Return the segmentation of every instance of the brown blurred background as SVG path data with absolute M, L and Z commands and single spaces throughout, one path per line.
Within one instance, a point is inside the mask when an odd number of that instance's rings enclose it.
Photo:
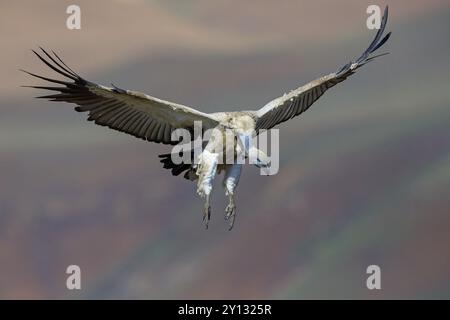
M 104 84 L 112 83 L 207 111 L 257 109 L 284 92 L 338 68 L 363 52 L 375 33 L 365 27 L 368 4 L 386 5 L 387 1 L 274 1 L 176 0 L 56 1 L 0 1 L 0 216 L 0 298 L 141 298 L 291 298 L 450 298 L 450 100 L 449 55 L 450 3 L 443 1 L 391 0 L 389 28 L 394 34 L 384 49 L 392 53 L 365 67 L 360 72 L 322 97 L 307 113 L 281 126 L 280 174 L 262 178 L 255 167 L 245 168 L 237 196 L 238 214 L 235 229 L 228 233 L 223 218 L 226 200 L 218 182 L 214 197 L 211 226 L 206 232 L 201 224 L 202 204 L 192 183 L 172 176 L 158 164 L 157 154 L 169 147 L 148 143 L 89 123 L 68 104 L 44 102 L 32 98 L 40 93 L 19 86 L 40 83 L 20 72 L 19 68 L 50 76 L 55 75 L 34 57 L 30 50 L 41 46 L 58 51 L 68 64 L 87 79 Z M 366 290 L 366 267 L 374 263 L 382 267 L 382 291 Z M 78 264 L 82 271 L 82 291 L 65 289 L 67 265 Z M 66 29 L 66 6 L 75 3 L 81 7 L 82 30 Z

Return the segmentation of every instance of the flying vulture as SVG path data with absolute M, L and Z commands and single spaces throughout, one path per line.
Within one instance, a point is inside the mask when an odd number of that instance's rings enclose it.
M 330 88 L 345 80 L 365 64 L 382 55 L 371 55 L 389 39 L 391 33 L 383 36 L 388 17 L 388 10 L 386 6 L 379 30 L 365 52 L 358 58 L 346 64 L 337 71 L 319 78 L 271 101 L 257 111 L 248 111 L 205 113 L 190 107 L 156 98 L 143 93 L 119 88 L 113 85 L 109 87 L 90 82 L 77 74 L 54 52 L 49 52 L 41 48 L 41 52 L 33 51 L 42 62 L 66 79 L 59 80 L 42 76 L 22 70 L 30 75 L 53 84 L 42 86 L 27 86 L 34 88 L 53 91 L 56 93 L 38 97 L 56 101 L 70 102 L 76 105 L 75 110 L 79 112 L 86 112 L 88 116 L 87 120 L 106 127 L 129 134 L 147 141 L 172 145 L 177 145 L 181 141 L 173 139 L 172 134 L 178 129 L 183 129 L 193 133 L 196 122 L 201 124 L 202 134 L 208 130 L 213 130 L 209 138 L 200 144 L 201 150 L 195 158 L 188 156 L 194 161 L 174 161 L 173 152 L 159 156 L 165 168 L 170 170 L 175 177 L 183 173 L 184 178 L 197 182 L 197 193 L 205 200 L 203 218 L 206 228 L 210 219 L 211 208 L 210 199 L 213 180 L 216 174 L 224 172 L 223 184 L 229 200 L 226 210 L 225 219 L 229 221 L 229 230 L 233 228 L 236 212 L 234 195 L 242 169 L 242 161 L 226 162 L 220 161 L 222 155 L 227 152 L 227 144 L 222 144 L 225 133 L 231 131 L 235 138 L 231 144 L 232 159 L 236 160 L 238 156 L 252 157 L 258 167 L 270 167 L 270 160 L 264 152 L 248 142 L 263 130 L 268 130 L 304 112 Z M 190 153 L 194 155 L 193 148 Z

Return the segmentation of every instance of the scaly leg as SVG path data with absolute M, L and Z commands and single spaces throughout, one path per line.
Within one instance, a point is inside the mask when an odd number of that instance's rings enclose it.
M 205 223 L 205 228 L 208 229 L 208 225 L 210 220 L 211 214 L 211 213 L 210 194 L 206 194 L 205 198 L 206 200 L 204 205 L 203 220 L 204 225 Z
M 241 172 L 242 166 L 241 164 L 235 164 L 227 167 L 224 180 L 224 185 L 226 190 L 226 194 L 229 198 L 229 203 L 224 211 L 226 211 L 225 220 L 229 220 L 229 231 L 233 228 L 235 220 L 236 212 L 236 207 L 234 199 L 234 191 L 238 184 Z
M 200 160 L 197 169 L 198 180 L 197 189 L 197 193 L 203 198 L 205 198 L 205 201 L 203 213 L 203 221 L 207 230 L 208 225 L 211 215 L 211 198 L 212 186 L 213 180 L 216 174 L 217 167 L 218 161 L 218 154 L 209 152 L 206 149 L 200 156 Z
M 229 230 L 231 230 L 233 228 L 235 220 L 236 208 L 234 198 L 234 194 L 230 193 L 228 193 L 229 199 L 229 203 L 226 208 L 225 211 L 226 211 L 225 220 L 229 220 Z

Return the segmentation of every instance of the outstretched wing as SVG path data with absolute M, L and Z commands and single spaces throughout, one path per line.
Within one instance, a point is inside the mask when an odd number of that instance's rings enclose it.
M 345 65 L 338 71 L 315 80 L 283 96 L 271 101 L 262 108 L 255 112 L 257 117 L 256 130 L 265 129 L 269 129 L 298 115 L 305 111 L 330 88 L 345 80 L 358 69 L 375 58 L 384 55 L 370 56 L 388 40 L 391 34 L 390 32 L 382 38 L 388 18 L 388 8 L 386 6 L 380 27 L 374 39 L 365 52 L 357 59 Z
M 93 83 L 82 78 L 63 62 L 56 53 L 52 51 L 53 56 L 41 48 L 42 53 L 40 54 L 33 50 L 39 59 L 52 69 L 68 79 L 64 81 L 48 78 L 22 70 L 30 75 L 49 82 L 58 84 L 61 86 L 26 86 L 34 88 L 54 91 L 58 93 L 37 97 L 48 99 L 52 101 L 62 101 L 76 104 L 75 110 L 79 112 L 88 112 L 88 120 L 93 121 L 99 125 L 108 127 L 150 141 L 167 144 L 177 144 L 179 141 L 171 141 L 171 132 L 178 128 L 184 128 L 190 130 L 194 127 L 194 121 L 201 121 L 203 129 L 215 127 L 218 123 L 212 116 L 189 107 L 155 98 L 139 92 L 121 89 L 116 87 L 107 87 Z

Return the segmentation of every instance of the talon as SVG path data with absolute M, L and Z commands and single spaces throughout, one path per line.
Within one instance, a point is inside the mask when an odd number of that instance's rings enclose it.
M 235 220 L 235 214 L 233 210 L 233 213 L 230 218 L 229 228 L 228 231 L 231 231 L 233 228 Z
M 204 208 L 203 217 L 203 221 L 205 225 L 205 228 L 208 229 L 208 226 L 211 215 L 211 207 L 208 205 L 207 204 Z
M 236 213 L 236 208 L 234 204 L 230 203 L 226 208 L 225 212 L 226 210 L 225 220 L 230 220 L 229 225 L 229 231 L 232 230 L 232 229 L 234 225 Z
M 229 220 L 232 215 L 234 215 L 235 207 L 234 205 L 231 204 L 227 205 L 227 206 L 225 210 L 226 211 L 225 220 Z

